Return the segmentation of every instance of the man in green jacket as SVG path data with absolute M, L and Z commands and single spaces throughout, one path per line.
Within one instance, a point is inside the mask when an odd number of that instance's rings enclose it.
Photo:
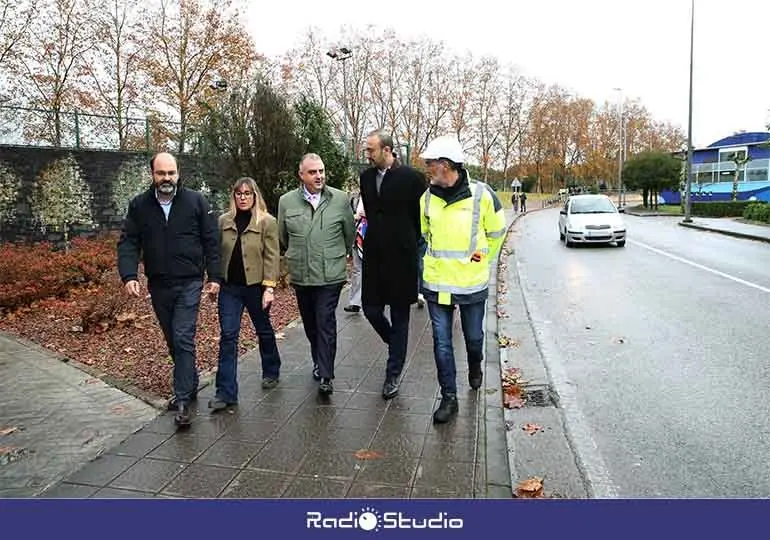
M 285 252 L 291 284 L 295 290 L 298 305 L 306 335 L 310 343 L 314 378 L 319 381 L 319 393 L 327 395 L 333 392 L 334 365 L 337 333 L 336 312 L 342 287 L 347 279 L 346 261 L 354 240 L 353 215 L 346 192 L 325 185 L 325 166 L 319 155 L 310 153 L 302 157 L 299 166 L 299 176 L 302 183 L 298 188 L 283 195 L 279 200 L 277 217 L 280 243 Z

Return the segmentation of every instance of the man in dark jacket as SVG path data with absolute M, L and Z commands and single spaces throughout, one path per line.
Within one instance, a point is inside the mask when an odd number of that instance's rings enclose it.
M 368 137 L 366 143 L 366 156 L 372 166 L 360 175 L 360 191 L 367 220 L 367 228 L 364 245 L 362 300 L 364 314 L 374 329 L 388 346 L 388 358 L 382 394 L 384 399 L 391 399 L 399 393 L 399 381 L 406 357 L 410 311 L 410 305 L 417 301 L 418 265 L 418 240 L 420 233 L 419 200 L 427 186 L 424 175 L 411 167 L 399 164 L 394 155 L 392 137 L 384 131 L 374 131 Z M 390 321 L 384 316 L 385 305 L 390 306 Z
M 138 277 L 138 266 L 141 256 L 153 306 L 174 363 L 173 380 L 174 397 L 168 408 L 176 412 L 175 421 L 178 426 L 189 426 L 191 422 L 190 403 L 197 398 L 198 376 L 196 365 L 195 334 L 205 271 L 209 279 L 203 291 L 214 297 L 219 292 L 220 270 L 219 236 L 216 217 L 203 195 L 178 185 L 178 169 L 176 159 L 168 153 L 158 153 L 149 161 L 154 184 L 145 192 L 134 197 L 130 203 L 118 247 L 118 270 L 127 292 L 137 298 L 142 295 Z

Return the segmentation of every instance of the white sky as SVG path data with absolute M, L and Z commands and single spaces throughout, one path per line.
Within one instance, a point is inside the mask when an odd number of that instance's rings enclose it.
M 656 119 L 674 122 L 686 133 L 688 114 L 690 19 L 690 0 L 476 0 L 455 3 L 421 0 L 388 0 L 381 2 L 283 0 L 267 3 L 250 1 L 245 21 L 256 42 L 258 51 L 274 58 L 300 43 L 308 26 L 318 27 L 323 35 L 332 39 L 343 25 L 361 29 L 369 24 L 392 28 L 403 38 L 424 36 L 444 42 L 459 52 L 470 50 L 475 56 L 492 55 L 547 83 L 556 83 L 597 102 L 618 100 L 613 88 L 620 87 L 628 98 L 639 98 Z M 693 144 L 699 148 L 740 130 L 765 132 L 770 101 L 770 0 L 695 0 Z

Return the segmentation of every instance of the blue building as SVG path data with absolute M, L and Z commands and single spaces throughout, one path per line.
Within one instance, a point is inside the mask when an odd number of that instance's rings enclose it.
M 764 132 L 738 133 L 722 139 L 704 148 L 694 149 L 691 177 L 691 201 L 728 201 L 732 199 L 732 189 L 736 170 L 735 157 L 744 158 L 748 155 L 749 161 L 741 166 L 738 179 L 738 200 L 755 200 L 770 201 L 770 137 L 770 133 Z M 666 204 L 680 204 L 680 192 L 665 190 L 661 195 Z

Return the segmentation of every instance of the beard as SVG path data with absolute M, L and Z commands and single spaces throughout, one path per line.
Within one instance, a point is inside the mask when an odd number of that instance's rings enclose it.
M 156 188 L 158 192 L 164 195 L 169 195 L 173 194 L 176 190 L 176 185 L 172 182 L 168 181 L 164 181 L 158 184 Z

